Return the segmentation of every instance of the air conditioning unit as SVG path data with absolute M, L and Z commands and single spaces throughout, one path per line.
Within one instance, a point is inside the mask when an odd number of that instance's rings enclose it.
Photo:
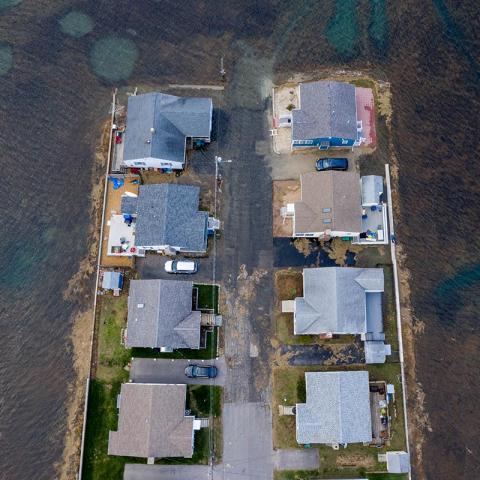
M 290 114 L 286 115 L 283 115 L 279 117 L 278 127 L 283 128 L 292 126 L 292 115 Z

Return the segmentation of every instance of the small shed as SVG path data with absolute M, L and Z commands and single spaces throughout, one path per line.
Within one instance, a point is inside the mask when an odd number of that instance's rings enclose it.
M 102 288 L 106 290 L 121 290 L 123 286 L 123 275 L 121 272 L 109 271 L 105 271 L 103 274 L 102 284 Z
M 386 453 L 387 467 L 387 471 L 390 473 L 410 473 L 410 457 L 408 453 L 404 451 L 391 451 Z
M 383 193 L 383 177 L 376 175 L 361 176 L 361 186 L 362 206 L 366 207 L 378 205 L 381 203 L 381 197 Z

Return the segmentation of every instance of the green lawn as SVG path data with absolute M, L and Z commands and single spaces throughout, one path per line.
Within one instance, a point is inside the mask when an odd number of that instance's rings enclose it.
M 110 384 L 99 380 L 92 380 L 90 386 L 90 390 L 85 445 L 83 472 L 82 479 L 87 480 L 121 480 L 123 476 L 123 471 L 125 463 L 147 462 L 146 460 L 127 457 L 110 456 L 107 454 L 108 448 L 108 438 L 110 430 L 116 430 L 117 426 L 117 418 L 116 397 L 120 390 L 121 382 L 117 381 Z
M 108 382 L 113 381 L 121 377 L 127 379 L 128 375 L 124 368 L 129 362 L 131 357 L 130 350 L 125 348 L 121 343 L 121 331 L 126 326 L 127 310 L 127 295 L 125 294 L 118 297 L 114 297 L 110 295 L 99 297 L 98 302 L 97 314 L 98 336 L 98 359 L 96 373 L 96 378 L 103 381 Z
M 214 327 L 214 331 L 208 333 L 207 336 L 206 348 L 196 350 L 192 349 L 179 349 L 169 353 L 160 353 L 157 349 L 141 348 L 133 348 L 129 351 L 132 357 L 137 358 L 168 358 L 179 359 L 183 358 L 188 359 L 211 359 L 216 357 L 217 349 L 218 329 Z
M 211 414 L 218 417 L 221 413 L 222 388 L 218 386 L 202 385 L 189 385 L 188 388 L 187 405 L 187 409 L 190 409 L 197 417 L 206 417 Z
M 211 310 L 218 314 L 219 312 L 218 307 L 219 289 L 219 285 L 201 284 L 194 284 L 194 288 L 197 289 L 197 308 L 201 310 Z
M 221 460 L 223 443 L 223 434 L 221 414 L 222 414 L 222 388 L 218 386 L 196 385 L 190 385 L 188 389 L 187 408 L 191 409 L 194 414 L 198 417 L 206 417 L 210 416 L 210 429 L 201 429 L 208 432 L 208 448 L 206 457 L 208 460 L 211 450 L 217 463 Z
M 127 366 L 132 356 L 140 357 L 209 359 L 215 357 L 217 346 L 217 329 L 207 335 L 207 348 L 199 350 L 180 350 L 167 354 L 162 354 L 150 349 L 126 349 L 121 343 L 121 334 L 126 325 L 127 309 L 127 294 L 117 297 L 106 295 L 98 298 L 97 318 L 98 358 L 95 377 L 91 382 L 88 408 L 83 476 L 87 480 L 122 480 L 124 463 L 146 462 L 146 459 L 138 459 L 127 457 L 107 456 L 109 430 L 117 430 L 117 416 L 116 400 L 122 383 L 127 382 L 129 374 Z M 189 387 L 188 406 L 196 416 L 208 416 L 211 407 L 213 414 L 211 421 L 212 430 L 203 428 L 195 433 L 195 444 L 194 455 L 192 459 L 179 458 L 158 460 L 162 463 L 185 464 L 208 463 L 211 446 L 217 457 L 221 456 L 221 387 L 196 386 Z M 218 288 L 213 290 L 218 299 Z

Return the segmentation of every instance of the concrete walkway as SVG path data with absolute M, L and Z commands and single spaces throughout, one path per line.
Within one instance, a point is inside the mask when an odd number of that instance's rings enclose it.
M 223 386 L 225 382 L 226 369 L 225 360 L 222 356 L 217 359 L 209 360 L 159 359 L 154 359 L 136 358 L 132 360 L 130 375 L 130 380 L 135 383 L 173 383 L 199 385 L 218 385 Z M 184 372 L 185 368 L 190 364 L 207 365 L 214 365 L 218 368 L 218 373 L 217 377 L 213 379 L 197 378 L 193 379 L 186 376 Z
M 158 465 L 136 464 L 126 464 L 124 472 L 123 480 L 208 480 L 212 479 L 211 473 L 211 467 L 206 465 Z
M 309 449 L 289 449 L 279 450 L 275 451 L 274 464 L 276 470 L 317 470 L 319 467 L 319 452 L 317 448 L 313 448 Z
M 263 451 L 264 440 L 260 431 L 260 438 L 257 437 L 258 431 L 254 426 L 256 421 L 265 413 L 255 404 L 240 407 L 228 407 L 231 414 L 253 413 L 252 423 L 245 427 L 240 426 L 238 422 L 230 422 L 229 427 L 240 428 L 240 435 L 245 438 L 240 440 L 242 445 L 246 444 L 245 440 L 251 441 L 249 451 L 236 451 L 234 443 L 227 451 L 229 461 L 216 466 L 198 465 L 164 465 L 126 464 L 123 480 L 190 480 L 257 479 L 267 479 L 270 472 L 265 470 L 265 458 L 273 460 L 274 468 L 280 470 L 314 470 L 319 468 L 319 454 L 317 448 L 307 449 L 295 449 L 271 451 Z M 254 457 L 259 460 L 256 469 L 252 467 Z M 244 407 L 247 412 L 240 412 Z

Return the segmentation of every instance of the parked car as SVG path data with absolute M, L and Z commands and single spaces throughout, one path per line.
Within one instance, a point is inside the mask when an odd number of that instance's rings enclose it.
M 348 158 L 322 158 L 317 160 L 316 165 L 316 171 L 327 171 L 331 170 L 344 171 L 348 170 Z
M 208 365 L 204 366 L 192 364 L 185 368 L 185 375 L 190 378 L 216 378 L 218 371 L 216 367 L 212 365 Z
M 197 272 L 198 268 L 198 262 L 194 260 L 170 260 L 165 263 L 165 270 L 167 273 L 186 274 L 192 274 Z

